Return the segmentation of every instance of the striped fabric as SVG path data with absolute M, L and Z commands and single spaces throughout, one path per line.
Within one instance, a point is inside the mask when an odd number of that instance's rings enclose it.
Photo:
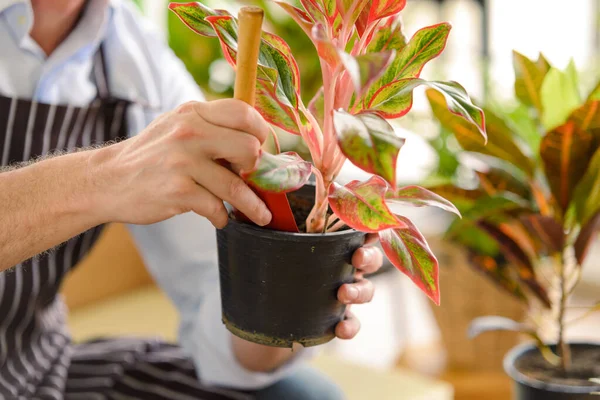
M 98 341 L 77 345 L 72 345 L 66 325 L 66 308 L 58 293 L 63 278 L 88 253 L 100 234 L 103 227 L 99 226 L 71 239 L 54 250 L 18 265 L 0 274 L 0 398 L 19 399 L 248 399 L 249 395 L 223 389 L 203 387 L 198 380 L 193 364 L 178 347 L 160 342 L 128 338 Z M 127 132 L 125 118 L 128 102 L 110 97 L 101 47 L 97 54 L 93 74 L 98 90 L 98 97 L 86 107 L 75 107 L 68 105 L 45 104 L 0 96 L 0 167 L 34 159 L 56 151 L 67 151 L 126 138 Z

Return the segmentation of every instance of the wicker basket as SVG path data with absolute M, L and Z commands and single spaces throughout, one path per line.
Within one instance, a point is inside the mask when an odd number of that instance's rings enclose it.
M 467 337 L 468 326 L 475 317 L 489 315 L 500 315 L 520 321 L 524 315 L 524 308 L 519 302 L 501 290 L 485 276 L 471 268 L 467 260 L 465 252 L 458 246 L 437 238 L 428 238 L 429 243 L 440 264 L 441 307 L 433 306 L 433 312 L 438 323 L 446 351 L 447 367 L 454 369 L 472 369 L 490 371 L 501 371 L 503 358 L 507 351 L 519 343 L 519 335 L 511 332 L 488 332 L 472 340 Z

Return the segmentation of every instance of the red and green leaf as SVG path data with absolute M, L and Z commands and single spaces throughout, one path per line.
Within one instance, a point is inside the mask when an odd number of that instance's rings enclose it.
M 418 78 L 425 64 L 439 55 L 445 47 L 451 27 L 449 23 L 444 23 L 433 26 L 426 27 L 416 32 L 407 44 L 397 54 L 395 58 L 385 73 L 373 86 L 363 98 L 363 105 L 373 103 L 373 99 L 381 89 L 394 82 L 409 78 Z
M 169 9 L 175 13 L 185 25 L 189 27 L 191 30 L 200 35 L 210 37 L 217 37 L 210 23 L 205 20 L 205 17 L 221 15 L 230 15 L 227 11 L 221 10 L 213 10 L 198 2 L 192 2 L 188 3 L 169 3 Z
M 282 9 L 286 11 L 289 16 L 301 27 L 306 34 L 310 37 L 312 28 L 314 23 L 310 15 L 304 11 L 292 5 L 285 1 L 275 1 Z
M 406 5 L 406 0 L 369 0 L 366 7 L 363 9 L 359 18 L 361 28 L 360 30 L 364 31 L 364 28 L 370 24 L 383 18 L 398 14 Z M 358 33 L 362 35 L 362 31 Z
M 479 254 L 473 251 L 468 251 L 468 260 L 470 265 L 477 271 L 481 272 L 491 281 L 506 292 L 513 296 L 520 301 L 525 302 L 528 300 L 517 280 L 513 276 L 509 267 L 504 264 L 500 264 L 491 256 Z
M 325 26 L 319 23 L 318 23 L 313 26 L 311 33 L 311 37 L 316 48 L 318 54 L 321 59 L 325 60 L 332 69 L 336 68 L 340 61 L 338 50 L 332 42 L 330 38 L 327 33 Z
M 539 214 L 532 214 L 530 215 L 524 215 L 520 217 L 520 221 L 532 237 L 538 238 L 543 245 L 546 251 L 550 253 L 557 253 L 563 251 L 565 243 L 565 233 L 561 224 L 556 221 L 553 217 Z
M 436 305 L 440 305 L 439 276 L 439 267 L 437 259 L 429 247 L 424 237 L 414 224 L 407 217 L 396 216 L 406 226 L 402 228 L 388 229 L 384 230 L 379 233 L 380 243 L 387 257 L 394 266 L 409 277 Z
M 447 106 L 446 99 L 439 93 L 432 90 L 427 90 L 427 96 L 434 115 L 443 127 L 454 133 L 455 136 L 461 147 L 467 151 L 479 153 L 495 157 L 507 161 L 532 176 L 534 168 L 531 158 L 524 154 L 521 149 L 517 144 L 517 140 L 503 120 L 492 112 L 488 110 L 485 111 L 487 138 L 487 143 L 482 139 L 479 131 L 473 124 L 462 118 L 447 110 Z
M 409 205 L 418 207 L 427 206 L 433 206 L 455 214 L 461 216 L 459 211 L 451 202 L 439 195 L 420 186 L 412 185 L 410 186 L 403 187 L 393 191 L 389 191 L 386 196 L 387 205 L 392 204 Z
M 576 240 L 574 244 L 575 255 L 579 265 L 583 265 L 586 257 L 588 253 L 589 248 L 593 241 L 600 231 L 600 210 L 594 216 L 590 218 L 588 222 L 584 225 L 578 235 Z
M 571 120 L 563 125 L 551 131 L 542 139 L 540 147 L 540 155 L 543 162 L 546 175 L 553 195 L 562 210 L 566 212 L 575 188 L 585 173 L 594 150 L 592 134 L 581 129 Z
M 256 98 L 255 107 L 266 121 L 290 133 L 298 135 L 300 134 L 300 129 L 297 123 L 298 119 L 297 110 L 282 103 L 277 96 L 273 88 L 267 83 L 263 81 L 257 81 Z
M 541 115 L 542 111 L 542 102 L 540 93 L 543 81 L 550 68 L 549 64 L 545 60 L 541 54 L 538 63 L 534 62 L 518 52 L 513 51 L 513 65 L 515 73 L 515 80 L 514 87 L 517 98 L 524 104 L 536 108 Z
M 316 1 L 312 0 L 300 0 L 300 1 L 306 12 L 310 16 L 314 23 L 319 23 L 325 26 L 329 26 L 329 21 L 327 17 L 320 6 Z
M 551 307 L 551 303 L 547 293 L 543 286 L 537 280 L 531 259 L 521 245 L 515 241 L 501 229 L 491 223 L 484 221 L 479 221 L 478 226 L 495 239 L 505 257 L 510 261 L 510 265 L 515 268 L 519 278 L 546 307 Z
M 385 195 L 389 188 L 385 180 L 375 174 L 372 178 L 365 182 L 353 181 L 344 186 L 334 183 L 330 186 L 328 198 L 330 207 L 339 218 L 350 227 L 363 232 L 374 233 L 390 228 L 402 228 L 406 226 L 405 223 L 401 222 L 389 209 L 385 202 Z
M 581 130 L 588 131 L 594 131 L 593 134 L 600 130 L 600 100 L 592 100 L 585 103 L 584 105 L 577 109 L 570 115 L 569 120 L 574 122 Z M 597 137 L 600 139 L 600 136 Z
M 402 24 L 400 18 L 397 16 L 392 16 L 387 19 L 383 25 L 378 27 L 367 47 L 366 53 L 372 53 L 390 50 L 395 50 L 398 52 L 404 49 L 407 44 L 407 40 L 402 31 Z
M 369 89 L 375 80 L 379 78 L 387 69 L 395 56 L 395 50 L 389 50 L 376 53 L 369 53 L 355 57 L 343 51 L 339 51 L 339 56 L 346 71 L 350 77 L 355 89 L 355 93 L 359 96 Z
M 595 152 L 583 177 L 577 186 L 573 195 L 573 203 L 575 207 L 575 214 L 580 225 L 584 225 L 588 223 L 597 212 L 600 212 L 600 147 L 597 147 Z
M 266 152 L 262 152 L 257 165 L 253 171 L 242 174 L 242 178 L 248 183 L 254 187 L 266 192 L 277 193 L 284 193 L 296 190 L 303 186 L 308 180 L 312 173 L 312 167 L 310 162 L 304 160 L 297 154 L 293 152 L 282 153 L 275 155 Z
M 344 26 L 350 26 L 354 25 L 360 14 L 363 10 L 367 4 L 369 0 L 337 0 L 337 6 L 340 13 L 343 19 Z
M 394 189 L 396 184 L 396 163 L 399 152 L 405 141 L 404 139 L 397 136 L 392 126 L 384 119 L 375 114 L 367 113 L 352 115 L 344 111 L 334 111 L 334 127 L 337 135 L 340 148 L 346 157 L 355 165 L 363 170 L 380 176 L 388 182 Z

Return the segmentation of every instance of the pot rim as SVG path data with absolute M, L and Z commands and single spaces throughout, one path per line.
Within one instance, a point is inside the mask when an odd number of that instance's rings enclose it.
M 547 391 L 564 393 L 588 394 L 591 392 L 600 391 L 600 385 L 594 386 L 580 386 L 566 385 L 557 383 L 545 382 L 537 379 L 531 378 L 520 372 L 515 366 L 516 360 L 522 356 L 527 351 L 537 347 L 533 342 L 528 342 L 516 346 L 509 351 L 504 358 L 503 367 L 508 376 L 515 381 L 521 384 Z M 600 347 L 600 342 L 592 341 L 575 341 L 567 343 L 571 346 L 574 345 L 583 345 Z
M 235 219 L 230 216 L 229 218 L 228 225 L 233 223 L 236 227 L 236 228 L 261 237 L 267 237 L 271 238 L 276 237 L 299 240 L 310 239 L 317 239 L 331 241 L 339 240 L 341 237 L 355 235 L 366 235 L 366 232 L 359 231 L 352 228 L 341 231 L 321 233 L 313 233 L 291 232 L 273 230 L 262 227 L 249 224 Z M 223 229 L 227 229 L 227 225 L 226 227 Z

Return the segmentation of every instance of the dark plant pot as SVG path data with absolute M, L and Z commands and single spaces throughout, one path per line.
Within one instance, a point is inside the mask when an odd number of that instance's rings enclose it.
M 231 219 L 226 227 L 217 231 L 217 235 L 223 322 L 234 335 L 253 342 L 276 347 L 291 347 L 295 341 L 307 347 L 325 343 L 334 338 L 334 326 L 343 319 L 346 306 L 337 300 L 337 291 L 342 284 L 352 282 L 355 271 L 351 264 L 352 253 L 364 243 L 365 234 L 354 230 L 348 230 L 324 234 L 291 233 L 265 229 Z M 293 207 L 296 203 L 308 207 L 314 200 L 314 187 L 306 186 L 288 196 Z
M 599 399 L 600 396 L 591 394 L 591 393 L 600 391 L 600 385 L 589 386 L 556 382 L 548 382 L 533 378 L 524 374 L 518 369 L 517 364 L 525 357 L 531 356 L 534 352 L 538 352 L 537 348 L 532 344 L 524 344 L 516 347 L 507 354 L 504 360 L 504 368 L 506 372 L 513 380 L 513 400 L 592 400 Z M 588 352 L 592 351 L 596 353 L 600 354 L 600 344 L 580 343 L 571 343 L 571 347 L 572 351 Z M 572 361 L 576 362 L 575 356 Z M 551 350 L 555 350 L 554 345 Z

